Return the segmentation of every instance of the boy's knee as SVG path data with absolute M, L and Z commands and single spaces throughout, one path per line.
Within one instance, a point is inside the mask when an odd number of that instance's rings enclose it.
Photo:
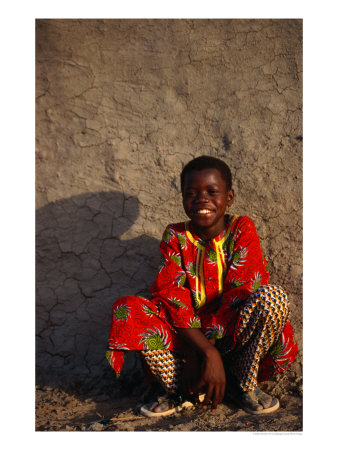
M 273 285 L 264 285 L 259 288 L 256 292 L 260 298 L 263 304 L 277 311 L 282 315 L 287 317 L 289 312 L 289 304 L 287 294 L 283 288 L 279 286 Z

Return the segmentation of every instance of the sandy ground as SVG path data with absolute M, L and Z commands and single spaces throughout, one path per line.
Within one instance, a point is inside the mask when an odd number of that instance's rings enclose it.
M 272 393 L 279 398 L 281 407 L 275 413 L 257 416 L 251 415 L 237 408 L 231 401 L 226 399 L 212 414 L 210 410 L 203 410 L 199 407 L 193 407 L 168 417 L 156 418 L 147 418 L 140 415 L 137 410 L 140 395 L 125 395 L 119 398 L 105 392 L 81 394 L 61 389 L 42 386 L 36 386 L 36 431 L 43 431 L 252 431 L 276 431 L 280 432 L 289 431 L 302 431 L 303 427 L 302 398 L 302 377 L 296 372 L 287 375 L 283 375 L 277 383 L 267 382 L 261 386 L 267 392 Z M 102 424 L 97 421 L 110 418 L 110 423 Z

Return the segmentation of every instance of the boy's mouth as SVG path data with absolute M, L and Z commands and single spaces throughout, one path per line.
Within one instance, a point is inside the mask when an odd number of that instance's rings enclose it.
M 195 215 L 206 215 L 211 214 L 215 211 L 209 209 L 203 208 L 204 209 L 194 210 L 193 213 Z

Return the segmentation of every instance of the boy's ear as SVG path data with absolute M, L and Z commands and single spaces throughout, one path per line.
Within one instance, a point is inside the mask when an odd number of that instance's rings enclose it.
M 227 206 L 229 206 L 229 207 L 233 204 L 234 200 L 234 195 L 235 197 L 234 190 L 232 189 L 228 191 L 227 192 Z

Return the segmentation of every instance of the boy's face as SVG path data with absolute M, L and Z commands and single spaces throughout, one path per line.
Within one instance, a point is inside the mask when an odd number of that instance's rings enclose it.
M 227 190 L 226 183 L 221 176 L 220 172 L 216 169 L 206 169 L 199 171 L 192 171 L 187 173 L 184 180 L 183 193 L 183 205 L 186 213 L 191 220 L 194 230 L 200 238 L 206 240 L 214 237 L 221 233 L 224 228 L 224 215 L 227 207 L 233 203 L 234 195 L 233 190 Z

